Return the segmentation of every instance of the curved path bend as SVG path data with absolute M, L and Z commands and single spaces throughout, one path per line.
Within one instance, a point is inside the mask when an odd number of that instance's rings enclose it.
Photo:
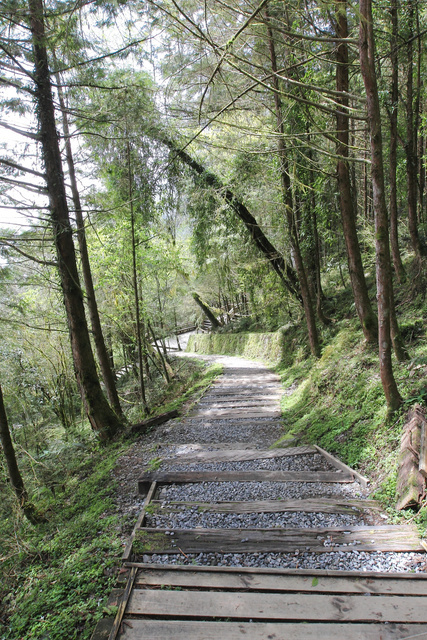
M 294 640 L 427 638 L 427 584 L 423 548 L 414 527 L 387 524 L 385 515 L 367 493 L 365 479 L 319 447 L 303 445 L 271 448 L 284 431 L 280 419 L 280 400 L 283 390 L 278 377 L 264 366 L 239 358 L 219 356 L 225 373 L 217 379 L 189 415 L 158 428 L 148 439 L 157 443 L 156 457 L 136 479 L 144 504 L 124 553 L 119 589 L 111 595 L 111 604 L 118 604 L 116 619 L 100 621 L 92 639 L 126 640 L 238 640 Z

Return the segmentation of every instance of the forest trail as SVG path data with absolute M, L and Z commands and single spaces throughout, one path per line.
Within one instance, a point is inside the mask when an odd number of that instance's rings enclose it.
M 369 498 L 365 479 L 322 449 L 293 442 L 279 448 L 269 448 L 284 433 L 280 418 L 280 399 L 283 392 L 278 377 L 262 365 L 238 358 L 220 357 L 225 373 L 214 383 L 187 418 L 164 425 L 154 437 L 160 438 L 156 468 L 134 478 L 146 500 L 124 554 L 118 589 L 111 594 L 110 604 L 119 606 L 116 618 L 100 621 L 91 640 L 168 640 L 208 640 L 244 638 L 248 640 L 293 640 L 427 638 L 427 573 L 412 573 L 423 560 L 424 551 L 414 526 L 384 524 L 385 517 L 377 503 Z

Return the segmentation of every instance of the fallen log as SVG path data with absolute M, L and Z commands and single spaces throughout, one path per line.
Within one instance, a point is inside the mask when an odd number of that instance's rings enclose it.
M 421 427 L 425 419 L 418 405 L 408 413 L 408 419 L 403 429 L 400 448 L 396 493 L 397 499 L 396 509 L 401 510 L 418 506 L 425 492 L 425 480 L 419 469 L 420 455 Z
M 136 433 L 142 434 L 147 432 L 151 427 L 159 425 L 164 423 L 171 419 L 178 417 L 179 413 L 178 410 L 173 410 L 153 417 L 132 425 L 129 428 L 129 433 L 135 434 Z

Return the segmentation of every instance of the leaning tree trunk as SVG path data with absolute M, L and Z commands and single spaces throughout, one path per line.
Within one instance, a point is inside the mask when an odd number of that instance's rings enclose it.
M 57 256 L 59 273 L 66 312 L 75 372 L 87 414 L 93 428 L 103 441 L 112 437 L 122 428 L 122 424 L 107 402 L 101 388 L 94 359 L 85 315 L 82 291 L 80 285 L 72 231 L 70 223 L 58 137 L 56 129 L 55 115 L 47 53 L 45 42 L 46 37 L 43 18 L 43 0 L 29 0 L 30 25 L 32 36 L 35 71 L 35 92 L 42 148 L 50 206 L 50 215 Z
M 339 106 L 337 110 L 337 154 L 339 158 L 337 165 L 337 174 L 341 216 L 346 247 L 350 278 L 356 309 L 366 341 L 370 343 L 376 344 L 378 339 L 377 324 L 377 319 L 373 311 L 369 297 L 363 266 L 357 231 L 355 209 L 354 209 L 348 160 L 349 154 L 349 115 L 348 111 L 349 103 L 348 93 L 349 89 L 349 69 L 348 46 L 344 40 L 348 38 L 347 7 L 347 0 L 339 0 L 336 4 L 336 34 L 339 41 L 337 48 L 336 82 L 337 90 L 342 94 L 337 100 Z
M 360 0 L 360 21 L 359 44 L 361 71 L 366 91 L 368 120 L 370 135 L 372 181 L 373 189 L 373 204 L 375 219 L 376 245 L 376 273 L 378 310 L 380 375 L 389 411 L 394 411 L 400 406 L 402 399 L 397 388 L 393 372 L 391 356 L 390 316 L 392 300 L 392 284 L 387 211 L 385 197 L 382 145 L 381 117 L 375 66 L 375 58 L 371 0 Z
M 195 301 L 202 310 L 208 319 L 211 322 L 213 329 L 221 328 L 222 324 L 217 318 L 213 312 L 207 304 L 201 298 L 196 292 L 192 292 L 192 296 Z
M 267 21 L 267 28 L 271 65 L 273 73 L 273 84 L 278 136 L 277 137 L 277 144 L 280 166 L 280 175 L 283 201 L 285 209 L 291 248 L 291 253 L 297 274 L 300 287 L 311 352 L 313 356 L 320 357 L 320 349 L 315 316 L 306 272 L 299 243 L 298 232 L 294 211 L 292 191 L 289 173 L 284 133 L 283 114 L 277 70 L 277 61 L 272 30 Z
M 44 518 L 38 514 L 34 506 L 30 503 L 23 479 L 20 473 L 11 436 L 3 399 L 2 389 L 0 384 L 0 441 L 5 458 L 10 481 L 19 502 L 20 507 L 27 518 L 32 524 L 37 524 L 44 521 Z
M 155 139 L 167 146 L 174 154 L 178 158 L 202 178 L 205 184 L 215 189 L 216 191 L 232 209 L 245 226 L 254 244 L 264 256 L 271 267 L 276 273 L 285 289 L 289 291 L 294 298 L 301 302 L 297 275 L 291 264 L 286 261 L 284 257 L 272 244 L 263 232 L 256 219 L 241 200 L 236 196 L 234 192 L 223 183 L 218 176 L 209 171 L 199 162 L 185 151 L 180 148 L 178 144 L 169 138 L 162 132 L 152 130 L 148 133 Z
M 78 232 L 77 234 L 79 245 L 82 271 L 86 292 L 87 304 L 94 342 L 103 380 L 109 401 L 114 410 L 121 420 L 125 419 L 120 403 L 110 357 L 105 342 L 99 315 L 87 246 L 85 229 L 79 192 L 78 190 L 70 139 L 69 127 L 65 103 L 58 74 L 58 92 L 64 130 L 66 158 L 69 172 L 71 189 L 75 212 Z

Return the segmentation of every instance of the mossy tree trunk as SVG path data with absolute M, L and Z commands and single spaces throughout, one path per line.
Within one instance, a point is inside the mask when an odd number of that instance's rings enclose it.
M 75 372 L 87 414 L 93 429 L 97 432 L 101 440 L 109 440 L 123 427 L 121 422 L 109 405 L 101 389 L 88 331 L 79 277 L 67 202 L 59 142 L 56 126 L 54 106 L 46 46 L 46 36 L 44 22 L 44 9 L 42 0 L 29 0 L 28 4 L 35 70 L 35 92 L 37 112 L 50 208 L 50 216 L 57 256 L 59 273 L 71 344 Z
M 401 405 L 402 400 L 394 377 L 391 356 L 391 306 L 393 302 L 390 252 L 387 207 L 386 209 L 382 142 L 381 117 L 376 74 L 371 0 L 360 0 L 360 19 L 359 46 L 361 70 L 366 92 L 371 154 L 371 163 L 376 241 L 376 271 L 378 314 L 379 354 L 381 380 L 389 411 L 394 411 Z
M 222 326 L 222 324 L 217 318 L 207 303 L 203 301 L 199 295 L 193 291 L 192 296 L 195 301 L 202 310 L 208 319 L 211 323 L 213 328 L 216 329 Z
M 292 257 L 299 283 L 311 352 L 314 357 L 320 357 L 320 349 L 315 315 L 311 297 L 310 290 L 299 241 L 297 225 L 294 211 L 292 190 L 290 178 L 285 140 L 285 134 L 282 105 L 279 82 L 277 74 L 277 64 L 275 46 L 272 30 L 268 22 L 268 13 L 266 13 L 267 23 L 267 31 L 271 66 L 273 74 L 272 82 L 274 91 L 274 101 L 278 135 L 277 144 L 280 166 L 280 175 L 283 201 L 288 229 Z
M 399 94 L 398 71 L 398 13 L 397 0 L 392 0 L 390 8 L 391 23 L 392 31 L 390 45 L 391 79 L 391 96 L 390 123 L 389 174 L 390 192 L 389 196 L 390 202 L 390 237 L 393 262 L 396 275 L 399 282 L 403 281 L 405 277 L 405 272 L 401 257 L 398 238 L 398 219 L 397 196 L 397 153 L 398 131 L 398 116 Z
M 4 403 L 2 389 L 0 384 L 0 440 L 8 471 L 10 481 L 18 500 L 23 513 L 32 524 L 37 524 L 44 521 L 44 518 L 39 515 L 29 500 L 22 476 L 21 477 L 11 436 Z
M 341 95 L 337 100 L 339 106 L 337 110 L 337 154 L 339 158 L 337 164 L 337 175 L 341 216 L 346 247 L 350 280 L 356 309 L 366 341 L 372 344 L 376 344 L 378 340 L 377 320 L 370 301 L 365 277 L 356 224 L 356 213 L 354 208 L 349 167 L 349 100 L 348 96 L 349 88 L 349 63 L 348 46 L 345 41 L 348 37 L 347 6 L 347 0 L 339 0 L 336 4 L 336 34 L 339 41 L 336 52 L 337 63 L 336 68 L 336 86 Z
M 125 420 L 117 391 L 116 382 L 111 363 L 111 359 L 105 342 L 100 319 L 93 281 L 87 245 L 85 227 L 76 176 L 72 151 L 66 106 L 61 86 L 59 74 L 57 76 L 59 101 L 62 114 L 62 119 L 65 142 L 65 150 L 77 226 L 77 235 L 79 246 L 82 272 L 86 291 L 87 306 L 92 329 L 92 333 L 98 360 L 109 401 L 117 416 L 123 421 Z

